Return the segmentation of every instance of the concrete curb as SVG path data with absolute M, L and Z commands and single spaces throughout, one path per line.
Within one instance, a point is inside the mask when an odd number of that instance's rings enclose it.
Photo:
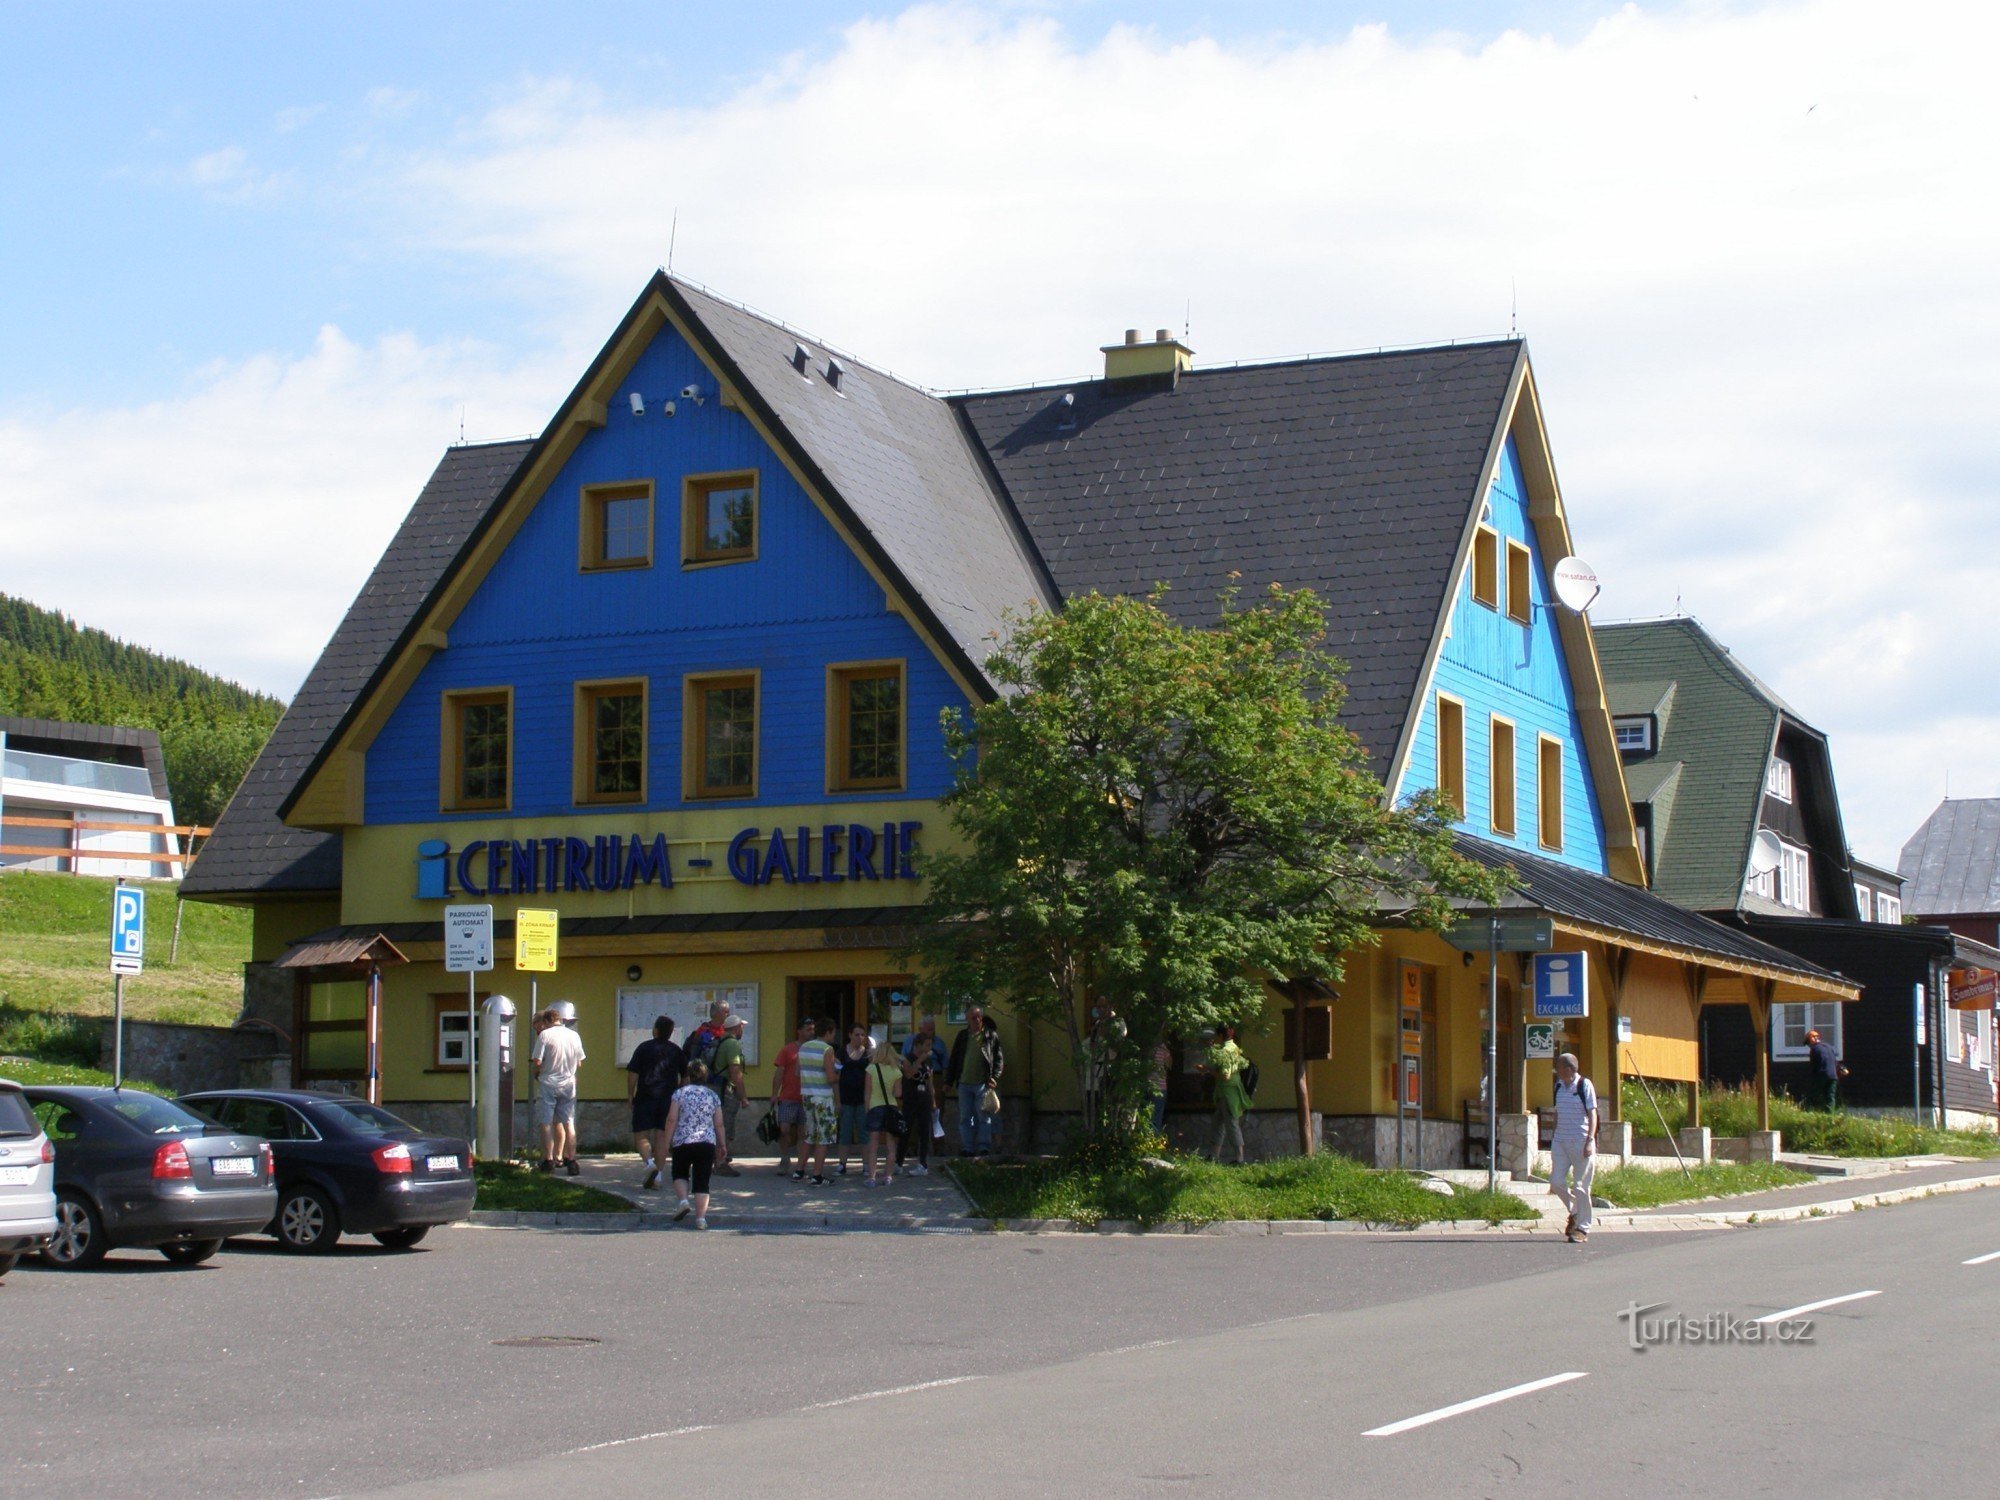
M 1417 1240 L 1561 1235 L 1559 1223 L 1547 1217 L 1490 1224 L 1483 1220 L 1446 1220 L 1406 1226 L 1359 1221 L 1279 1220 L 1218 1221 L 1204 1224 L 1168 1223 L 1147 1227 L 1132 1221 L 1103 1221 L 1091 1227 L 1072 1220 L 1004 1219 L 902 1215 L 893 1219 L 829 1214 L 725 1215 L 712 1219 L 713 1229 L 744 1233 L 1002 1233 L 1094 1237 L 1145 1235 L 1234 1237 L 1284 1235 L 1388 1235 Z M 1752 1210 L 1663 1213 L 1650 1210 L 1601 1210 L 1593 1216 L 1593 1232 L 1636 1233 L 1731 1229 L 1822 1218 L 1948 1194 L 2000 1186 L 2000 1173 L 1856 1195 L 1841 1199 Z M 563 1213 L 483 1210 L 473 1212 L 465 1223 L 478 1228 L 526 1228 L 575 1232 L 613 1233 L 688 1227 L 666 1212 Z
M 713 1213 L 710 1228 L 744 1233 L 985 1232 L 990 1227 L 988 1221 L 955 1217 L 900 1215 L 893 1218 L 814 1214 L 756 1215 Z M 524 1228 L 600 1233 L 617 1233 L 690 1227 L 692 1220 L 677 1221 L 672 1212 L 648 1211 L 618 1212 L 554 1212 L 475 1210 L 464 1223 L 476 1228 Z

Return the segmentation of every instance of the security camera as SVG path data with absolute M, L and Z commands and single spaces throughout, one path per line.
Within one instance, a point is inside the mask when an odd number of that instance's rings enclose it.
M 682 399 L 691 401 L 698 406 L 703 404 L 704 398 L 698 386 L 693 384 L 689 384 L 683 388 L 680 394 Z
M 676 402 L 670 399 L 663 402 L 661 410 L 664 416 L 670 418 L 676 415 Z
M 639 391 L 635 390 L 628 395 L 629 404 L 632 415 L 636 418 L 643 417 L 645 410 L 644 398 Z

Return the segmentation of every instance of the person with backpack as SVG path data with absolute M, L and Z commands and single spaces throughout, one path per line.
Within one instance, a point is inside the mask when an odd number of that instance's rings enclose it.
M 667 1116 L 672 1095 L 680 1087 L 684 1064 L 683 1050 L 671 1040 L 676 1024 L 669 1016 L 659 1016 L 654 1023 L 652 1037 L 636 1046 L 626 1066 L 628 1099 L 632 1110 L 631 1129 L 647 1169 L 641 1190 L 656 1190 L 662 1171 L 668 1166 Z
M 1241 1120 L 1250 1105 L 1244 1075 L 1252 1066 L 1237 1044 L 1235 1027 L 1226 1024 L 1217 1028 L 1216 1041 L 1207 1052 L 1203 1070 L 1213 1079 L 1215 1108 L 1213 1119 L 1215 1128 L 1212 1159 L 1220 1163 L 1225 1137 L 1233 1137 L 1237 1166 L 1246 1164 L 1247 1156 Z
M 1554 1097 L 1557 1121 L 1551 1143 L 1550 1189 L 1564 1204 L 1569 1214 L 1564 1236 L 1573 1243 L 1587 1241 L 1592 1215 L 1592 1190 L 1599 1119 L 1597 1095 L 1591 1080 L 1581 1074 L 1576 1054 L 1565 1052 L 1556 1059 Z
M 718 1094 L 725 1139 L 736 1140 L 738 1116 L 745 1098 L 743 1037 L 746 1025 L 744 1016 L 733 1014 L 724 1017 L 722 1036 L 709 1057 L 710 1087 Z M 733 1160 L 733 1151 L 723 1151 L 715 1169 L 718 1175 L 733 1176 L 741 1175 Z
M 675 1092 L 670 1102 L 665 1132 L 670 1139 L 672 1180 L 677 1196 L 676 1222 L 694 1212 L 696 1230 L 706 1230 L 711 1175 L 717 1154 L 727 1147 L 727 1135 L 720 1116 L 720 1099 L 708 1085 L 707 1065 L 697 1062 L 688 1065 L 687 1083 Z

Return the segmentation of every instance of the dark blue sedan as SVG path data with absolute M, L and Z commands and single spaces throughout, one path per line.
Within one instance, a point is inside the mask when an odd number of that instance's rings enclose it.
M 258 1135 L 269 1142 L 276 1159 L 277 1208 L 269 1227 L 285 1250 L 304 1253 L 331 1251 L 342 1233 L 369 1234 L 386 1247 L 408 1248 L 421 1241 L 431 1227 L 462 1220 L 471 1213 L 475 1193 L 472 1148 L 463 1138 L 431 1136 L 379 1106 L 357 1099 L 305 1091 L 231 1090 L 189 1094 L 181 1102 L 231 1129 Z

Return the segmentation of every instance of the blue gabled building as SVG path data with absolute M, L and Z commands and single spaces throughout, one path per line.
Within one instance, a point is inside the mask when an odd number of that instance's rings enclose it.
M 752 1093 L 800 1018 L 824 1014 L 897 1036 L 925 1007 L 893 956 L 921 903 L 923 850 L 945 834 L 935 803 L 949 782 L 938 717 L 992 693 L 980 664 L 1014 612 L 1059 607 L 1076 592 L 1169 589 L 1169 607 L 1199 623 L 1231 584 L 1314 588 L 1349 666 L 1347 714 L 1393 797 L 1436 788 L 1460 808 L 1467 850 L 1521 871 L 1521 905 L 1550 914 L 1601 969 L 1606 1002 L 1570 1038 L 1608 1087 L 1620 1065 L 1615 1018 L 1635 1022 L 1637 1062 L 1664 1077 L 1693 1077 L 1692 968 L 1728 987 L 1825 987 L 1825 975 L 1647 896 L 1586 618 L 1551 602 L 1549 569 L 1572 551 L 1523 344 L 1509 341 L 1204 370 L 1167 335 L 1108 346 L 1101 379 L 943 399 L 686 283 L 656 275 L 538 439 L 448 451 L 190 874 L 186 893 L 256 907 L 256 988 L 291 1032 L 298 1081 L 357 1082 L 416 1112 L 464 1097 L 466 990 L 443 980 L 441 915 L 448 902 L 491 902 L 504 949 L 516 909 L 561 913 L 561 968 L 542 984 L 580 1006 L 597 1132 L 619 1132 L 623 1056 L 659 1013 L 691 1023 L 718 997 L 748 1016 Z M 1403 1103 L 1452 1128 L 1478 1085 L 1479 989 L 1457 955 L 1385 916 L 1382 942 L 1353 956 L 1331 1020 L 1335 1054 L 1305 1070 L 1314 1110 L 1356 1152 L 1382 1155 L 1376 1123 Z M 1015 1026 L 1009 1084 L 1027 1098 L 1064 1071 L 1045 1039 Z M 408 960 L 371 991 L 333 959 L 386 943 Z M 1505 1006 L 1514 1106 L 1531 1101 L 1513 982 Z M 1294 1103 L 1276 1086 L 1259 1100 L 1281 1124 Z M 502 960 L 495 987 L 527 991 Z

